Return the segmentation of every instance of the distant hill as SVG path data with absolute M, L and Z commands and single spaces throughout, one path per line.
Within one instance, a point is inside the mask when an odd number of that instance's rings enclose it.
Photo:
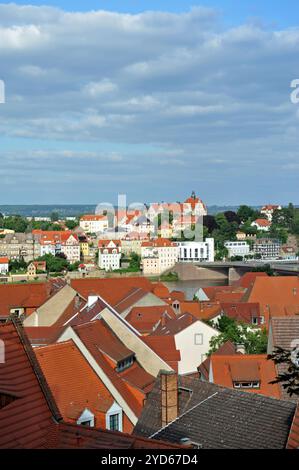
M 61 217 L 66 217 L 77 216 L 83 214 L 90 213 L 94 213 L 96 208 L 96 204 L 84 205 L 76 204 L 74 205 L 0 205 L 0 212 L 5 215 L 20 215 L 26 217 L 45 217 L 49 216 L 53 212 L 58 212 Z M 228 206 L 212 205 L 208 207 L 208 213 L 211 215 L 221 212 L 230 211 L 237 211 L 239 206 Z M 251 206 L 255 209 L 261 208 L 261 206 Z

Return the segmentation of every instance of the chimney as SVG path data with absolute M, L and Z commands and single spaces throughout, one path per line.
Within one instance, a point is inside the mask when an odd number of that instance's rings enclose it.
M 178 417 L 178 379 L 177 374 L 173 371 L 160 371 L 160 380 L 161 402 L 161 423 L 163 427 L 170 423 Z
M 236 344 L 236 353 L 246 354 L 244 353 L 246 353 L 245 346 L 244 344 Z

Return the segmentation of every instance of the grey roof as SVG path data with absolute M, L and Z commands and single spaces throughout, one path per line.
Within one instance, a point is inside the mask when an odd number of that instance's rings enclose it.
M 271 317 L 270 333 L 272 336 L 272 347 L 271 353 L 274 347 L 279 347 L 290 350 L 296 345 L 291 343 L 295 340 L 299 341 L 299 319 L 298 315 L 293 317 Z M 286 400 L 296 401 L 296 397 L 293 395 L 291 398 L 281 384 L 280 385 L 282 398 Z M 277 364 L 276 367 L 278 374 L 281 374 L 287 371 L 288 366 L 284 364 Z
M 179 376 L 179 400 L 180 416 L 167 426 L 161 429 L 161 411 L 160 380 L 158 376 L 154 387 L 148 398 L 140 418 L 134 430 L 134 434 L 145 436 L 177 443 L 186 437 L 203 448 L 217 449 L 278 449 L 285 448 L 296 407 L 294 403 L 284 401 L 255 394 L 222 387 L 185 376 Z

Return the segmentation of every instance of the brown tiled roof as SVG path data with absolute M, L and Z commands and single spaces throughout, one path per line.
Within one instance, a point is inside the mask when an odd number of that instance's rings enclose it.
M 133 289 L 142 289 L 147 292 L 152 292 L 153 286 L 149 280 L 144 277 L 128 277 L 128 278 L 94 279 L 77 279 L 71 280 L 71 286 L 85 298 L 88 298 L 89 295 L 99 295 L 107 302 L 114 307 L 118 303 L 131 293 Z
M 96 321 L 85 323 L 81 325 L 74 326 L 74 330 L 83 342 L 93 346 L 95 348 L 105 354 L 114 361 L 117 362 L 125 359 L 135 354 L 134 352 L 127 348 L 112 331 L 106 324 L 103 320 L 96 320 Z
M 295 346 L 293 341 L 298 341 L 299 335 L 299 317 L 271 317 L 270 330 L 269 335 L 272 336 L 272 340 L 273 348 L 278 347 L 285 349 L 290 350 Z M 295 401 L 297 399 L 293 395 L 291 398 L 281 384 L 280 386 L 282 399 Z M 287 372 L 287 365 L 283 364 L 277 364 L 276 367 L 277 371 L 277 375 Z
M 197 320 L 194 316 L 188 313 L 184 313 L 174 318 L 176 319 L 171 319 L 167 321 L 166 321 L 165 325 L 163 324 L 159 325 L 159 327 L 151 334 L 154 335 L 175 335 L 189 326 L 196 322 Z
M 134 435 L 150 436 L 155 439 L 166 439 L 175 443 L 180 443 L 182 438 L 186 438 L 197 444 L 204 449 L 282 449 L 286 447 L 289 433 L 296 407 L 294 403 L 288 402 L 265 396 L 223 387 L 186 376 L 179 376 L 179 417 L 165 427 L 161 429 L 161 403 L 160 376 L 156 380 L 154 388 L 148 397 L 141 416 L 134 430 Z M 185 399 L 187 393 L 189 398 Z
M 260 324 L 261 322 L 261 316 L 260 307 L 259 303 L 237 302 L 221 302 L 221 309 L 225 316 L 226 316 L 240 322 L 244 322 L 252 325 L 252 318 L 260 318 Z
M 173 335 L 164 335 L 160 336 L 154 335 L 151 335 L 143 337 L 144 342 L 161 358 L 167 363 L 175 370 L 178 371 L 178 363 L 181 359 L 180 352 L 176 348 L 175 340 Z
M 299 405 L 298 403 L 297 408 L 296 413 L 295 413 L 290 432 L 288 441 L 287 446 L 288 449 L 299 449 Z
M 163 317 L 165 318 L 172 319 L 176 318 L 176 315 L 172 307 L 168 305 L 161 305 L 157 306 L 149 306 L 133 307 L 130 312 L 126 317 L 126 321 L 127 321 L 138 331 L 143 334 L 147 333 L 151 333 L 156 325 L 160 322 Z

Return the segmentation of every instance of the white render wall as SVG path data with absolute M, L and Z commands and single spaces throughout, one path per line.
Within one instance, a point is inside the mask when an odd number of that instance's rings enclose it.
M 206 240 L 201 242 L 191 241 L 190 242 L 186 241 L 177 243 L 179 250 L 179 262 L 197 262 L 201 261 L 214 262 L 214 238 L 206 238 Z
M 175 339 L 176 349 L 180 351 L 181 357 L 178 367 L 178 374 L 185 374 L 193 372 L 197 372 L 197 367 L 206 359 L 210 346 L 210 341 L 213 336 L 221 334 L 216 330 L 203 322 L 199 320 L 175 335 Z M 195 344 L 195 335 L 202 335 L 202 344 Z

